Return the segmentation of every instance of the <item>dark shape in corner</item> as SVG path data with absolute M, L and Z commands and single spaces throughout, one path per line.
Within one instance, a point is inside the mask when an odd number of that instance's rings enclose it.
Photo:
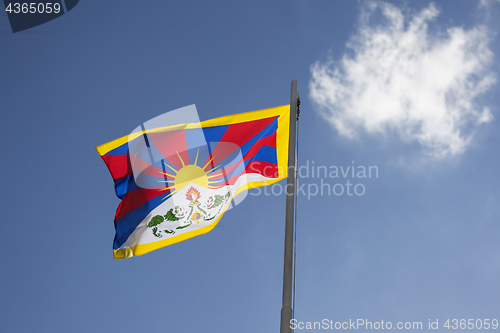
M 72 9 L 78 4 L 79 0 L 64 0 L 66 5 L 66 9 L 68 13 L 71 9 Z
M 6 12 L 8 16 L 13 33 L 29 29 L 48 22 L 65 14 L 62 2 L 63 0 L 53 0 L 43 1 L 31 0 L 25 4 L 28 6 L 26 14 L 22 12 L 22 7 L 17 7 L 16 5 L 22 5 L 26 3 L 17 0 L 4 0 L 5 8 L 9 8 L 10 10 Z M 79 0 L 66 0 L 65 3 L 67 11 L 71 10 L 78 4 Z M 34 14 L 29 12 L 35 9 Z M 56 14 L 55 8 L 59 9 Z M 16 9 L 19 13 L 15 13 Z M 48 3 L 50 7 L 47 7 Z M 52 10 L 46 10 L 49 8 Z M 50 11 L 50 13 L 46 12 Z

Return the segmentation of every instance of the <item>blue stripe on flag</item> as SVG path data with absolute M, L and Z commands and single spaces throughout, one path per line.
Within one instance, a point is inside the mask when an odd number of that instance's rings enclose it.
M 203 132 L 205 136 L 206 142 L 210 143 L 211 142 L 219 142 L 220 140 L 223 136 L 230 125 L 225 125 L 223 126 L 219 126 L 209 127 L 203 128 Z
M 123 199 L 126 193 L 127 193 L 128 185 L 130 178 L 131 177 L 128 176 L 115 180 L 115 191 L 117 196 L 121 199 Z
M 278 119 L 276 119 L 272 122 L 261 131 L 241 147 L 241 151 L 243 156 L 252 148 L 257 141 L 265 137 L 272 135 L 278 128 Z
M 116 234 L 113 247 L 116 250 L 126 242 L 126 241 L 135 230 L 141 221 L 154 209 L 166 200 L 162 200 L 165 196 L 159 196 L 148 201 L 143 205 L 125 215 L 117 221 L 115 223 Z
M 126 155 L 128 152 L 128 142 L 106 153 L 105 155 Z
M 277 152 L 275 147 L 263 146 L 259 149 L 259 150 L 254 157 L 246 161 L 245 160 L 245 164 L 249 164 L 246 162 L 255 161 L 262 161 L 270 163 L 277 164 Z

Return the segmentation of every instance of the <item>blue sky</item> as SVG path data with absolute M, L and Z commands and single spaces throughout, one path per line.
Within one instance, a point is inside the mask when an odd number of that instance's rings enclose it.
M 119 201 L 114 194 L 112 179 L 94 147 L 129 133 L 140 124 L 167 111 L 195 103 L 201 120 L 289 103 L 290 80 L 297 79 L 301 98 L 299 164 L 332 167 L 377 166 L 378 177 L 300 178 L 306 192 L 322 184 L 363 184 L 364 195 L 302 195 L 298 196 L 296 319 L 305 322 L 326 319 L 336 322 L 364 319 L 374 322 L 424 322 L 439 320 L 440 330 L 447 319 L 500 319 L 500 209 L 499 102 L 498 83 L 500 43 L 497 37 L 499 0 L 467 1 L 346 1 L 158 2 L 148 3 L 125 1 L 118 4 L 86 0 L 55 21 L 12 35 L 6 15 L 0 15 L 0 76 L 2 163 L 0 270 L 0 332 L 278 332 L 281 304 L 285 197 L 253 192 L 238 206 L 227 212 L 212 232 L 136 258 L 115 261 L 112 256 L 113 216 Z

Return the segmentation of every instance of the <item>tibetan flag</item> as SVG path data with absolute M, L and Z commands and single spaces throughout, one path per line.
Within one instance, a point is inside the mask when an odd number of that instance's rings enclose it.
M 234 205 L 239 194 L 249 189 L 273 184 L 287 177 L 287 170 L 290 114 L 288 105 L 227 116 L 196 123 L 189 123 L 141 130 L 97 147 L 99 153 L 106 164 L 114 181 L 116 194 L 121 200 L 114 219 L 116 233 L 113 246 L 115 258 L 127 258 L 140 255 L 211 231 L 219 221 L 225 211 Z

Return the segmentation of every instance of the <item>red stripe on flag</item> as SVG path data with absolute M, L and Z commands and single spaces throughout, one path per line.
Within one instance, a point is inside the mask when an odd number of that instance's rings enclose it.
M 271 178 L 278 178 L 279 175 L 278 166 L 277 164 L 261 161 L 251 161 L 246 167 L 244 173 L 232 176 L 222 183 L 211 185 L 212 188 L 219 188 L 228 185 L 234 185 L 240 176 L 251 173 L 255 174 L 259 174 L 266 177 Z
M 116 180 L 128 176 L 133 176 L 131 164 L 129 159 L 129 155 L 103 155 L 102 157 L 108 168 L 111 174 L 113 179 Z M 133 168 L 136 172 L 156 177 L 163 177 L 164 171 L 144 161 L 140 156 L 136 155 L 132 157 L 133 161 Z
M 215 147 L 211 154 L 203 164 L 204 165 L 210 161 L 210 158 L 214 158 L 211 164 L 216 165 L 222 161 L 225 158 L 238 149 L 260 132 L 273 121 L 278 117 L 271 117 L 269 118 L 259 119 L 257 120 L 233 124 L 229 125 L 229 126 L 220 140 L 221 143 L 232 143 L 235 145 L 230 148 L 224 144 L 219 147 L 219 144 Z
M 117 209 L 115 217 L 115 222 L 121 218 L 128 213 L 138 208 L 144 204 L 148 201 L 161 195 L 167 195 L 169 191 L 160 191 L 158 190 L 165 187 L 159 187 L 157 188 L 139 189 L 127 193 L 121 202 Z
M 132 165 L 133 169 L 136 173 L 136 176 L 138 172 L 139 173 L 149 175 L 155 177 L 164 177 L 164 172 L 163 170 L 151 165 L 151 164 L 143 160 L 139 155 L 135 155 L 133 158 L 133 163 Z
M 276 147 L 276 132 L 267 137 L 261 139 L 257 141 L 253 147 L 249 150 L 243 159 L 240 159 L 233 164 L 221 170 L 217 170 L 209 174 L 211 176 L 216 175 L 220 175 L 220 177 L 214 178 L 212 180 L 216 180 L 221 178 L 225 175 L 229 174 L 244 161 L 248 160 L 253 158 L 263 146 Z M 247 166 L 244 173 L 248 173 L 249 168 L 256 167 L 257 163 L 267 163 L 263 168 L 270 165 L 276 165 L 268 162 L 258 161 L 252 161 L 247 164 Z M 230 178 L 235 177 L 239 177 L 239 175 L 235 175 Z M 270 171 L 270 168 L 267 168 L 266 171 Z M 274 168 L 272 172 L 274 176 Z M 254 162 L 253 166 L 250 165 Z M 218 187 L 222 186 L 216 185 Z
M 174 131 L 157 133 L 148 133 L 148 139 L 150 140 L 150 144 L 154 145 L 163 156 L 179 171 L 183 165 L 180 159 L 181 158 L 185 165 L 189 164 L 189 155 L 187 149 L 185 135 L 184 130 L 178 130 Z
M 263 138 L 257 141 L 248 152 L 244 155 L 244 160 L 247 160 L 254 157 L 255 155 L 263 146 L 276 147 L 276 132 L 275 132 L 271 135 Z
M 276 164 L 263 161 L 252 161 L 246 166 L 245 170 L 247 174 L 252 173 L 256 173 L 269 178 L 278 178 L 279 176 L 279 172 L 278 165 Z
M 127 176 L 131 176 L 132 174 L 131 168 L 129 160 L 128 155 L 102 155 L 102 158 L 107 166 L 111 174 L 113 179 L 116 180 Z

